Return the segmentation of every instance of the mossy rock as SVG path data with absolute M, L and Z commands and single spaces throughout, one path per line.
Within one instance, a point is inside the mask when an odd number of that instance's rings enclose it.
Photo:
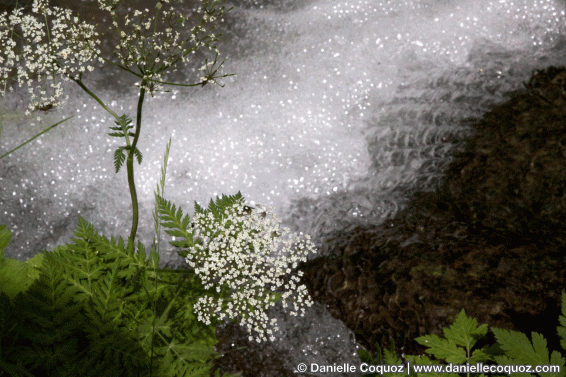
M 496 106 L 475 125 L 476 132 L 448 168 L 444 182 L 435 192 L 417 193 L 407 208 L 385 226 L 359 228 L 348 234 L 339 233 L 323 241 L 329 257 L 312 260 L 299 266 L 305 273 L 303 280 L 315 300 L 325 303 L 333 316 L 342 320 L 356 335 L 357 341 L 373 352 L 376 342 L 387 349 L 394 340 L 397 354 L 421 355 L 426 350 L 413 339 L 428 334 L 442 335 L 442 328 L 449 327 L 461 310 L 488 326 L 530 333 L 536 331 L 546 336 L 550 349 L 559 349 L 555 323 L 546 320 L 558 316 L 561 289 L 566 285 L 565 257 L 566 239 L 566 95 L 566 68 L 551 68 L 535 73 L 531 80 L 506 103 Z M 494 339 L 487 337 L 486 344 L 493 343 Z
M 455 155 L 456 160 L 446 172 L 446 181 L 442 189 L 448 196 L 454 215 L 460 220 L 469 224 L 474 231 L 520 241 L 564 237 L 566 218 L 566 92 L 564 88 L 566 69 L 552 67 L 535 74 L 526 86 L 528 90 L 517 94 L 509 101 L 492 109 L 475 127 L 479 132 L 468 142 L 465 152 Z

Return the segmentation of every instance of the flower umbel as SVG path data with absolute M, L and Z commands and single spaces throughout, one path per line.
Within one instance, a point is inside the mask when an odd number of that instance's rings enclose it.
M 181 62 L 189 62 L 189 54 L 206 47 L 216 52 L 214 63 L 204 65 L 202 82 L 194 84 L 174 84 L 182 86 L 204 85 L 210 81 L 219 85 L 216 79 L 232 75 L 222 73 L 222 63 L 216 67 L 219 50 L 211 44 L 219 39 L 207 25 L 224 14 L 225 6 L 217 7 L 221 0 L 202 0 L 205 11 L 201 7 L 193 12 L 203 13 L 200 23 L 192 27 L 185 24 L 190 16 L 173 9 L 172 5 L 166 10 L 163 4 L 174 3 L 175 0 L 159 1 L 153 9 L 134 10 L 133 15 L 127 13 L 120 25 L 115 9 L 124 0 L 99 0 L 100 9 L 109 11 L 113 21 L 113 34 L 121 37 L 113 52 L 118 61 L 112 61 L 102 56 L 97 46 L 101 43 L 94 25 L 83 22 L 68 9 L 48 6 L 46 0 L 34 0 L 32 11 L 37 15 L 22 15 L 21 9 L 14 10 L 10 15 L 6 13 L 0 14 L 0 64 L 0 86 L 4 86 L 10 79 L 16 77 L 20 88 L 25 83 L 32 95 L 27 116 L 32 111 L 50 105 L 58 108 L 63 102 L 56 100 L 64 94 L 55 77 L 60 74 L 65 81 L 73 80 L 80 84 L 84 72 L 95 70 L 90 63 L 96 60 L 114 65 L 142 79 L 137 85 L 153 94 L 163 90 L 163 84 L 172 84 L 164 81 L 163 72 Z M 45 77 L 49 82 L 54 94 L 49 98 L 44 87 L 32 88 L 35 78 L 39 84 Z M 14 35 L 28 44 L 19 48 L 14 39 Z M 0 94 L 5 97 L 5 90 L 0 90 Z M 34 93 L 38 88 L 39 94 Z
M 4 47 L 0 51 L 0 84 L 4 84 L 12 76 L 8 76 L 13 69 L 17 68 L 17 80 L 20 88 L 24 83 L 29 87 L 31 99 L 27 116 L 31 110 L 36 110 L 49 105 L 56 107 L 62 103 L 57 100 L 63 93 L 59 83 L 55 82 L 55 76 L 60 73 L 65 81 L 69 81 L 68 77 L 79 78 L 85 70 L 93 71 L 93 67 L 88 65 L 100 52 L 95 46 L 101 42 L 95 38 L 99 35 L 94 30 L 94 26 L 85 23 L 81 23 L 78 17 L 73 17 L 69 9 L 64 10 L 57 7 L 48 7 L 44 1 L 35 0 L 33 4 L 33 12 L 41 15 L 44 20 L 38 19 L 32 15 L 22 15 L 21 9 L 16 9 L 9 16 L 5 13 L 0 15 L 0 45 Z M 42 81 L 42 76 L 51 81 L 50 85 L 53 90 L 53 95 L 48 98 L 45 90 L 39 86 L 33 87 L 34 79 L 29 76 L 36 76 L 38 83 Z M 18 44 L 11 38 L 15 35 L 28 42 L 19 52 L 16 48 Z M 48 21 L 48 15 L 52 21 L 50 25 Z M 39 96 L 34 92 L 39 88 Z M 13 87 L 9 87 L 9 91 L 13 91 Z M 4 96 L 5 90 L 0 92 Z
M 267 328 L 268 319 L 264 309 L 274 305 L 275 290 L 283 286 L 286 291 L 281 295 L 283 299 L 283 307 L 287 307 L 287 301 L 292 301 L 294 309 L 290 314 L 297 317 L 299 308 L 303 317 L 305 310 L 303 304 L 310 307 L 313 303 L 304 285 L 296 286 L 300 279 L 294 275 L 286 285 L 281 276 L 292 273 L 289 264 L 295 269 L 300 261 L 305 261 L 309 252 L 316 252 L 309 236 L 305 236 L 306 242 L 293 233 L 288 241 L 283 241 L 278 238 L 279 221 L 276 216 L 270 217 L 273 211 L 258 207 L 252 209 L 241 202 L 238 202 L 224 212 L 220 219 L 212 213 L 195 213 L 193 237 L 201 239 L 202 243 L 190 248 L 186 260 L 200 277 L 206 290 L 216 286 L 216 292 L 220 293 L 223 288 L 229 288 L 232 295 L 225 300 L 209 296 L 201 297 L 194 308 L 199 320 L 208 324 L 212 315 L 221 320 L 227 317 L 231 319 L 241 316 L 241 324 L 246 326 L 249 333 L 257 333 L 256 341 L 267 340 L 266 333 L 273 342 L 272 330 Z M 284 228 L 283 235 L 290 232 L 288 228 Z M 277 319 L 272 319 L 270 324 L 274 325 Z M 281 242 L 285 246 L 279 250 Z M 299 276 L 303 275 L 302 271 L 298 271 Z
M 124 0 L 99 0 L 99 7 L 110 13 L 115 36 L 119 36 L 119 41 L 112 52 L 118 61 L 110 60 L 102 56 L 96 45 L 101 43 L 94 31 L 95 26 L 80 22 L 79 17 L 71 17 L 71 11 L 48 6 L 47 0 L 34 0 L 32 12 L 40 15 L 39 20 L 31 15 L 22 16 L 21 10 L 17 9 L 10 14 L 0 14 L 0 46 L 7 47 L 0 50 L 0 86 L 5 88 L 13 69 L 17 68 L 16 76 L 20 87 L 26 79 L 32 95 L 27 115 L 33 110 L 47 111 L 62 104 L 56 101 L 62 94 L 62 89 L 55 79 L 59 74 L 66 80 L 72 80 L 113 116 L 120 127 L 125 127 L 125 115 L 119 116 L 89 89 L 82 80 L 85 69 L 92 72 L 94 67 L 85 64 L 96 58 L 102 63 L 108 63 L 132 74 L 141 79 L 136 85 L 140 88 L 134 132 L 110 133 L 110 136 L 124 138 L 126 143 L 115 152 L 116 173 L 122 163 L 126 163 L 133 212 L 130 239 L 133 246 L 137 232 L 139 212 L 133 172 L 134 154 L 141 164 L 142 156 L 137 145 L 140 136 L 143 101 L 147 90 L 153 97 L 154 92 L 163 91 L 163 85 L 190 86 L 204 86 L 208 81 L 220 85 L 216 80 L 233 74 L 219 75 L 223 63 L 214 68 L 218 60 L 218 49 L 212 45 L 219 37 L 210 32 L 215 28 L 207 25 L 224 14 L 225 7 L 220 5 L 224 0 L 201 0 L 205 11 L 201 7 L 192 12 L 201 20 L 192 28 L 185 25 L 190 15 L 183 15 L 184 10 L 178 11 L 173 6 L 174 0 L 159 0 L 151 10 L 134 10 L 133 15 L 126 13 L 123 24 L 120 24 L 115 10 Z M 180 61 L 187 63 L 189 54 L 206 47 L 216 52 L 214 63 L 210 64 L 205 59 L 204 75 L 200 82 L 192 84 L 182 84 L 163 81 L 163 72 L 174 67 Z M 38 100 L 32 88 L 33 80 L 30 74 L 40 82 L 46 77 L 52 81 L 53 96 L 47 97 L 47 91 L 40 89 Z M 29 44 L 18 51 L 14 36 Z M 6 156 L 33 139 L 30 140 L 0 157 Z M 21 35 L 15 32 L 17 28 L 21 29 Z M 127 151 L 127 160 L 122 154 Z M 0 133 L 3 126 L 0 119 Z M 0 92 L 5 97 L 5 89 Z

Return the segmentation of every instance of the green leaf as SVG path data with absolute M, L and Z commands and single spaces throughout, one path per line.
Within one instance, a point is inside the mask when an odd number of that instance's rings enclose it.
M 138 164 L 141 164 L 143 156 L 142 155 L 142 154 L 137 147 L 134 150 L 134 154 L 136 155 L 138 162 Z
M 118 127 L 114 127 L 110 126 L 109 129 L 119 132 L 108 133 L 109 136 L 118 137 L 124 137 L 124 139 L 127 132 L 128 134 L 128 135 L 133 137 L 134 135 L 133 133 L 128 133 L 128 130 L 132 129 L 134 127 L 133 126 L 129 124 L 132 122 L 132 119 L 128 117 L 124 114 L 125 115 L 120 116 L 116 122 L 114 123 L 118 125 Z
M 362 349 L 363 350 L 358 350 L 358 354 L 362 363 L 364 363 L 364 362 L 371 365 L 375 363 L 374 362 L 370 352 L 367 351 Z
M 476 318 L 467 318 L 463 309 L 457 317 L 453 325 L 448 329 L 443 329 L 445 337 L 448 339 L 453 339 L 457 345 L 462 346 L 471 350 L 478 340 L 485 337 L 488 328 L 486 323 L 478 327 Z
M 552 357 L 554 362 L 550 362 L 546 339 L 541 334 L 532 332 L 532 344 L 529 340 L 526 335 L 520 332 L 509 330 L 494 328 L 492 330 L 496 337 L 497 341 L 505 352 L 506 356 L 496 356 L 495 359 L 499 364 L 504 365 L 525 364 L 534 366 L 541 365 L 548 365 L 552 364 L 561 366 L 561 371 L 560 376 L 565 376 L 564 366 L 566 360 L 554 350 Z M 549 373 L 539 373 L 540 376 L 547 377 L 554 376 L 557 374 Z M 519 375 L 528 376 L 532 375 L 528 373 L 518 373 Z
M 5 250 L 11 239 L 12 235 L 9 229 L 8 228 L 7 230 L 5 225 L 0 225 L 0 259 L 3 259 Z
M 125 156 L 123 153 L 123 152 L 126 147 L 120 147 L 116 149 L 114 156 L 114 162 L 116 173 L 118 173 L 122 165 L 125 160 Z
M 451 339 L 441 339 L 437 336 L 433 334 L 434 335 L 426 335 L 415 339 L 419 344 L 430 347 L 425 352 L 432 354 L 439 359 L 444 359 L 448 362 L 459 363 L 466 361 L 466 351 L 462 348 L 457 347 L 456 342 Z

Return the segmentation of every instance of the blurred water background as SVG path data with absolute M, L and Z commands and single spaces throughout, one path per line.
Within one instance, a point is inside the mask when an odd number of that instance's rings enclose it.
M 192 215 L 194 200 L 205 206 L 214 196 L 241 191 L 248 202 L 272 206 L 284 225 L 296 233 L 310 234 L 317 244 L 334 232 L 347 232 L 360 224 L 380 224 L 394 217 L 414 191 L 431 191 L 437 186 L 453 152 L 471 132 L 469 124 L 496 103 L 505 101 L 513 90 L 520 89 L 533 70 L 563 63 L 566 45 L 564 1 L 547 0 L 393 0 L 242 0 L 228 3 L 236 7 L 224 17 L 217 31 L 225 33 L 218 45 L 226 72 L 238 75 L 219 80 L 225 87 L 209 85 L 194 88 L 166 87 L 172 92 L 146 97 L 139 148 L 144 156 L 142 165 L 134 164 L 140 211 L 138 238 L 148 247 L 153 237 L 154 190 L 160 177 L 166 143 L 173 137 L 164 197 Z M 71 98 L 62 108 L 42 116 L 41 122 L 15 117 L 5 119 L 0 142 L 0 156 L 52 124 L 71 115 L 77 116 L 0 161 L 0 221 L 14 233 L 5 256 L 25 260 L 42 250 L 68 243 L 80 214 L 101 234 L 128 237 L 131 224 L 131 204 L 125 170 L 114 173 L 113 151 L 124 142 L 106 135 L 114 119 L 74 83 L 62 85 Z M 282 309 L 272 311 L 282 324 L 280 349 L 289 353 L 285 367 L 289 371 L 298 360 L 326 363 L 356 362 L 354 335 L 317 304 L 302 318 L 289 317 Z M 134 80 L 119 69 L 108 68 L 85 75 L 84 84 L 116 112 L 135 118 L 138 91 Z M 96 1 L 52 0 L 52 4 L 86 12 L 104 25 L 103 13 L 96 10 Z M 174 82 L 197 83 L 202 60 L 194 59 L 172 76 Z M 5 99 L 10 112 L 24 112 L 29 96 L 25 88 L 18 88 Z M 169 261 L 177 254 L 163 243 L 162 260 Z M 135 1 L 133 8 L 153 8 L 152 1 Z M 110 58 L 110 40 L 103 49 Z M 194 6 L 185 0 L 186 12 Z

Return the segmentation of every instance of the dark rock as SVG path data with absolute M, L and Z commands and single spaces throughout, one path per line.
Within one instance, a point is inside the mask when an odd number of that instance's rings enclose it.
M 304 280 L 313 299 L 328 305 L 329 311 L 356 333 L 357 340 L 365 347 L 373 351 L 376 342 L 387 349 L 394 339 L 398 354 L 423 354 L 425 349 L 413 340 L 428 333 L 443 336 L 442 328 L 450 326 L 462 308 L 469 315 L 492 327 L 521 331 L 530 336 L 531 331 L 542 333 L 549 342 L 549 349 L 560 349 L 556 332 L 561 293 L 566 285 L 565 261 L 566 237 L 566 69 L 552 67 L 536 73 L 526 85 L 526 89 L 515 93 L 511 100 L 495 107 L 475 124 L 476 134 L 468 140 L 465 150 L 455 154 L 442 183 L 436 191 L 416 194 L 408 208 L 400 212 L 393 222 L 374 228 L 359 228 L 347 235 L 338 234 L 325 240 L 324 245 L 334 248 L 324 257 L 300 264 L 299 268 L 305 272 Z

